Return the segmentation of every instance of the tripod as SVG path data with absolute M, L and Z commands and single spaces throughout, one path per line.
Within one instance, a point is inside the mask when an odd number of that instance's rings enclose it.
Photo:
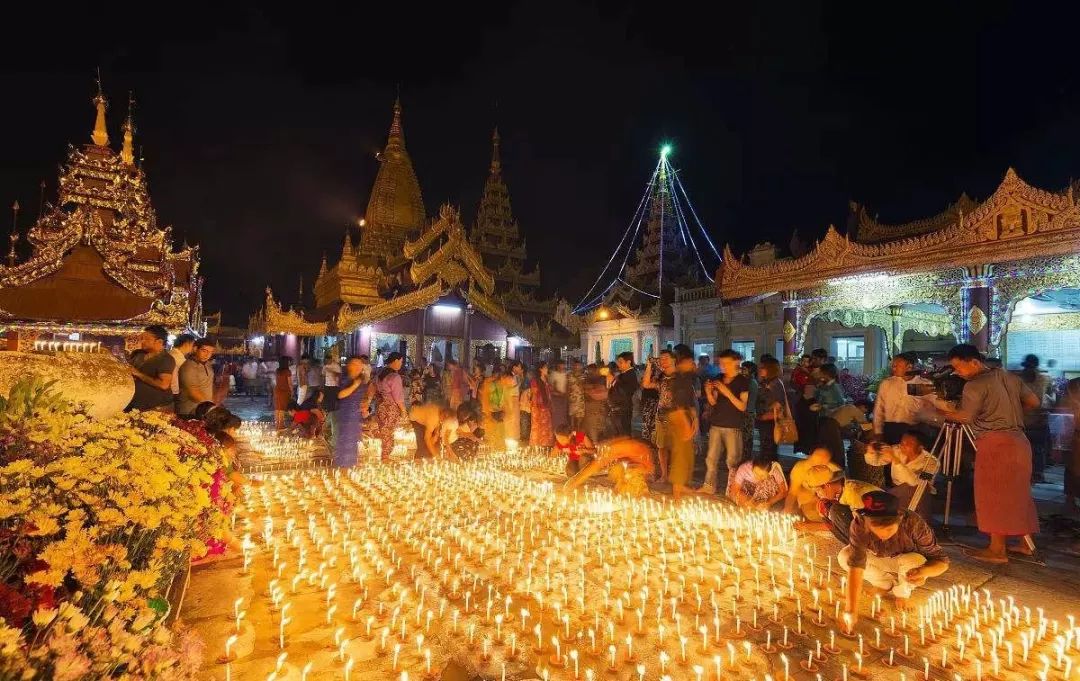
M 943 524 L 941 530 L 942 543 L 953 543 L 950 528 L 950 517 L 954 483 L 959 477 L 965 440 L 974 448 L 974 437 L 969 427 L 964 424 L 945 422 L 929 452 L 938 460 L 939 470 L 946 482 L 946 495 Z M 932 481 L 933 476 L 923 473 L 908 508 L 916 509 L 927 488 Z

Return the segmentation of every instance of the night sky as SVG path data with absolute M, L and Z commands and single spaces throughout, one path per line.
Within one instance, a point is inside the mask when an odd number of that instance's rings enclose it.
M 577 300 L 602 266 L 629 221 L 662 141 L 670 140 L 690 196 L 718 244 L 729 241 L 738 252 L 766 239 L 786 246 L 794 227 L 805 237 L 819 237 L 829 223 L 843 224 L 850 199 L 864 202 L 885 221 L 903 221 L 935 214 L 964 191 L 985 199 L 1010 164 L 1033 184 L 1056 189 L 1080 174 L 1080 80 L 1075 49 L 1076 10 L 1025 3 L 918 4 L 718 3 L 701 15 L 697 3 L 465 3 L 352 3 L 342 8 L 290 2 L 281 10 L 172 4 L 87 3 L 78 12 L 39 2 L 40 9 L 6 9 L 0 47 L 0 127 L 5 137 L 0 165 L 0 203 L 22 203 L 21 228 L 36 214 L 41 179 L 55 198 L 56 168 L 69 144 L 90 141 L 94 68 L 100 65 L 110 106 L 110 133 L 117 144 L 129 89 L 136 91 L 138 134 L 160 221 L 173 225 L 178 239 L 202 245 L 206 311 L 224 310 L 226 323 L 244 325 L 269 283 L 286 303 L 295 302 L 301 274 L 309 291 L 323 252 L 337 259 L 346 224 L 362 214 L 400 85 L 406 137 L 430 215 L 446 200 L 460 206 L 471 225 L 488 168 L 491 127 L 497 123 L 503 138 L 504 175 L 532 257 L 543 264 L 545 288 Z

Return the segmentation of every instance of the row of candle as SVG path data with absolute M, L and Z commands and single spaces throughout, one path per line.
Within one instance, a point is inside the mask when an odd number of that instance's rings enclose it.
M 1070 678 L 1079 635 L 1072 617 L 1064 624 L 985 592 L 958 585 L 934 595 L 915 613 L 884 614 L 880 598 L 868 600 L 869 616 L 849 639 L 842 628 L 843 575 L 780 515 L 747 512 L 703 501 L 625 500 L 603 489 L 559 497 L 550 482 L 530 481 L 523 471 L 559 469 L 558 458 L 526 449 L 489 454 L 467 464 L 433 463 L 275 476 L 251 490 L 241 506 L 247 548 L 272 575 L 266 595 L 278 617 L 278 645 L 288 648 L 296 602 L 323 612 L 305 619 L 325 629 L 339 675 L 349 660 L 363 659 L 366 669 L 432 674 L 450 657 L 486 673 L 584 679 L 601 672 L 623 678 L 707 678 L 771 676 L 785 681 L 801 670 L 845 680 L 899 667 L 921 679 Z
M 102 346 L 100 342 L 51 341 L 50 341 L 35 340 L 33 347 L 35 351 L 48 351 L 53 352 L 57 351 L 68 352 L 98 352 Z

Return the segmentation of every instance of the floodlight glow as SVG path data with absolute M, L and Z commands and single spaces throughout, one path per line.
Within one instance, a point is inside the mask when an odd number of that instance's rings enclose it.
M 661 158 L 665 158 L 671 153 L 672 149 L 670 144 L 664 144 L 661 149 Z
M 433 306 L 433 310 L 439 313 L 456 313 L 461 311 L 461 307 L 454 305 L 438 304 Z

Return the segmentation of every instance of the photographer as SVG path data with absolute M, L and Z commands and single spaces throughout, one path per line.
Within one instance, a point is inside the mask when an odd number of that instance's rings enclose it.
M 1038 408 L 1041 402 L 1023 383 L 1020 378 L 999 368 L 990 369 L 984 362 L 984 357 L 975 346 L 968 344 L 954 346 L 947 355 L 955 374 L 965 380 L 960 409 L 943 413 L 945 420 L 968 425 L 974 436 L 976 449 L 974 491 L 979 530 L 991 536 L 988 548 L 968 553 L 973 557 L 984 562 L 1003 564 L 1008 562 L 1006 539 L 1011 536 L 1023 537 L 1030 543 L 1017 546 L 1017 552 L 1028 556 L 1032 551 L 1029 537 L 1038 531 L 1038 519 L 1030 487 L 1032 468 L 1031 445 L 1024 433 L 1024 411 Z

